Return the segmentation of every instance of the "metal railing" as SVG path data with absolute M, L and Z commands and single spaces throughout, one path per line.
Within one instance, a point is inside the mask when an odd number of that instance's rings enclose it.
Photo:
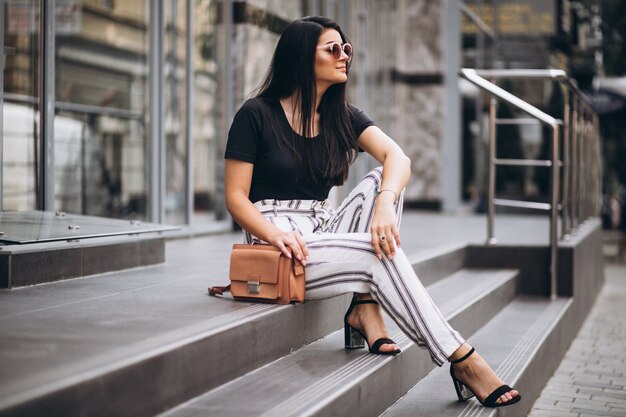
M 459 72 L 463 77 L 490 94 L 489 119 L 489 164 L 487 244 L 495 244 L 494 226 L 495 206 L 503 206 L 548 211 L 550 215 L 550 295 L 553 299 L 557 297 L 559 222 L 559 213 L 561 220 L 561 239 L 569 239 L 572 233 L 587 219 L 598 215 L 601 189 L 601 161 L 598 118 L 589 102 L 573 81 L 561 70 L 477 70 L 464 68 Z M 551 129 L 551 158 L 547 160 L 503 159 L 496 157 L 496 137 L 498 125 L 521 125 L 525 124 L 543 124 Z M 550 168 L 550 192 L 549 203 L 524 201 L 496 198 L 495 192 L 496 176 L 496 166 L 530 166 Z M 552 80 L 558 82 L 563 96 L 563 120 L 553 117 L 496 85 L 495 81 L 501 79 L 536 80 Z M 526 118 L 497 119 L 497 100 L 503 101 L 532 117 Z

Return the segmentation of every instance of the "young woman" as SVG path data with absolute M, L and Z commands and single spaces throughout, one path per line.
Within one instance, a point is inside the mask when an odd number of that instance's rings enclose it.
M 225 184 L 227 207 L 233 217 L 244 229 L 246 242 L 266 242 L 282 250 L 286 256 L 294 256 L 305 265 L 307 299 L 315 299 L 351 292 L 355 295 L 344 319 L 347 348 L 363 347 L 366 340 L 372 354 L 395 355 L 401 351 L 389 337 L 382 318 L 381 306 L 412 340 L 429 351 L 434 362 L 441 367 L 446 360 L 451 362 L 450 372 L 460 400 L 465 400 L 474 394 L 484 406 L 497 407 L 517 403 L 521 397 L 517 391 L 503 384 L 490 367 L 445 320 L 419 281 L 400 246 L 399 228 L 402 206 L 402 192 L 410 176 L 410 161 L 399 147 L 364 114 L 346 102 L 346 87 L 353 50 L 346 37 L 334 20 L 322 17 L 307 17 L 292 22 L 281 35 L 268 72 L 255 98 L 248 100 L 237 113 L 230 129 L 225 156 L 226 166 Z M 349 167 L 361 150 L 368 153 L 383 165 L 365 176 L 337 209 L 331 208 L 327 198 L 331 186 L 343 184 L 347 177 Z

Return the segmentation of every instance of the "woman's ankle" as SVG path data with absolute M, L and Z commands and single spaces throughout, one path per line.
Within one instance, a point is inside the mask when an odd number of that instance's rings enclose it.
M 460 345 L 452 354 L 448 359 L 449 363 L 450 362 L 456 361 L 462 358 L 470 352 L 472 348 L 472 346 L 465 342 Z

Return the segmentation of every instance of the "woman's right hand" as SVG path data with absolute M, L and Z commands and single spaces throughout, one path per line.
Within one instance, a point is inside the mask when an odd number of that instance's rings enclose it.
M 268 238 L 268 243 L 280 249 L 284 255 L 290 258 L 292 257 L 291 253 L 293 253 L 296 259 L 300 261 L 305 266 L 309 255 L 306 243 L 300 234 L 295 231 L 286 232 L 282 231 L 279 231 Z

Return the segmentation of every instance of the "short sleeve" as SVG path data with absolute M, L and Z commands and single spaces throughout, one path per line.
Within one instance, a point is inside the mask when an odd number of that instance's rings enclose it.
M 225 153 L 225 159 L 234 159 L 252 163 L 255 163 L 257 156 L 258 146 L 262 133 L 262 119 L 260 110 L 257 104 L 252 100 L 248 100 L 238 111 L 235 116 L 229 130 Z
M 351 105 L 348 105 L 350 113 L 350 120 L 357 139 L 366 128 L 375 124 L 364 112 L 357 108 Z
M 364 112 L 357 108 L 349 104 L 350 118 L 351 123 L 357 139 L 366 128 L 375 124 Z M 359 147 L 357 152 L 364 152 L 364 150 Z

